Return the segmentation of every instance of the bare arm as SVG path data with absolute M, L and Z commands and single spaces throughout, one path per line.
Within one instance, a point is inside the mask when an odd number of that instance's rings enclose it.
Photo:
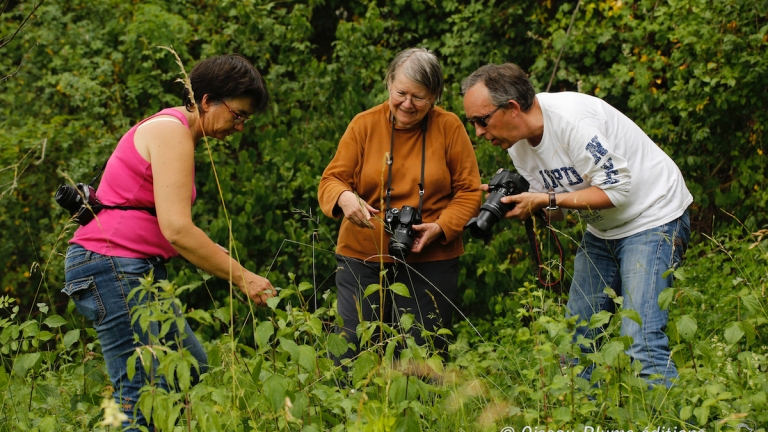
M 194 170 L 194 144 L 189 130 L 181 124 L 163 123 L 147 125 L 142 134 L 136 136 L 136 147 L 147 151 L 153 174 L 155 203 L 159 225 L 164 236 L 179 253 L 195 266 L 215 276 L 231 281 L 253 300 L 257 303 L 264 303 L 268 297 L 274 296 L 275 292 L 269 280 L 248 271 L 226 253 L 192 222 L 191 215 L 192 194 Z
M 605 192 L 596 186 L 593 186 L 577 191 L 556 194 L 556 202 L 558 206 L 565 209 L 584 210 L 598 210 L 611 208 L 615 207 Z M 530 193 L 526 192 L 517 195 L 513 195 L 501 198 L 501 201 L 508 204 L 515 204 L 515 208 L 505 214 L 505 218 L 516 218 L 522 220 L 527 219 L 532 213 L 549 205 L 549 195 L 546 193 Z M 553 220 L 563 220 L 563 212 L 549 212 Z M 483 185 L 486 191 L 487 186 Z

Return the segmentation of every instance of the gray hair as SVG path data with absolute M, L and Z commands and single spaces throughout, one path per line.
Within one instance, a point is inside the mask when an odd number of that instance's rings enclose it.
M 465 79 L 461 85 L 461 94 L 464 95 L 467 91 L 478 83 L 482 83 L 487 87 L 492 104 L 498 107 L 507 107 L 509 99 L 517 102 L 523 112 L 527 112 L 533 104 L 535 97 L 535 91 L 525 72 L 518 66 L 512 63 L 506 63 L 501 65 L 489 64 L 482 66 Z
M 405 77 L 426 88 L 435 98 L 435 104 L 441 100 L 444 85 L 442 68 L 436 55 L 430 50 L 423 48 L 411 48 L 400 52 L 389 65 L 386 73 L 385 82 L 388 89 L 394 81 L 396 73 L 402 73 Z

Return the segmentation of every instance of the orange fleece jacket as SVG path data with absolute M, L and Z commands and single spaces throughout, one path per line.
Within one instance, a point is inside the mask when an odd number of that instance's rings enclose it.
M 388 172 L 385 158 L 390 149 L 391 119 L 389 106 L 386 102 L 355 116 L 340 141 L 336 154 L 324 172 L 319 185 L 318 197 L 321 209 L 327 216 L 335 218 L 344 217 L 337 201 L 343 191 L 354 191 L 372 207 L 381 210 L 372 219 L 375 229 L 363 229 L 343 218 L 340 229 L 336 252 L 342 255 L 365 260 L 371 258 L 378 262 L 380 254 L 385 262 L 392 262 L 387 253 L 390 236 L 382 227 L 386 210 L 384 201 Z M 434 106 L 428 113 L 428 129 L 426 135 L 425 181 L 422 214 L 423 223 L 436 222 L 443 229 L 443 235 L 428 245 L 419 253 L 410 253 L 406 262 L 436 261 L 454 258 L 464 253 L 461 235 L 465 224 L 476 215 L 481 204 L 480 178 L 475 153 L 463 124 L 456 115 Z M 410 129 L 395 129 L 392 174 L 392 192 L 390 206 L 400 209 L 406 205 L 417 208 L 422 158 L 422 130 L 420 125 Z

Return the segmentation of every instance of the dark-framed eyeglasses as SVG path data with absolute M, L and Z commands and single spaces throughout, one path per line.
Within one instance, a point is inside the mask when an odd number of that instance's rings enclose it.
M 225 101 L 221 101 L 227 109 L 231 112 L 234 117 L 234 124 L 238 124 L 247 122 L 250 118 L 251 117 L 244 116 L 236 113 L 227 105 Z
M 503 107 L 497 107 L 497 108 L 488 114 L 484 116 L 475 118 L 467 118 L 467 121 L 470 123 L 474 126 L 479 125 L 484 128 L 487 127 L 487 122 L 493 114 Z
M 411 102 L 414 106 L 421 107 L 425 106 L 431 103 L 431 98 L 422 98 L 414 95 L 410 95 Z M 404 102 L 408 99 L 408 95 L 403 92 L 395 90 L 390 90 L 389 92 L 391 97 L 398 102 Z

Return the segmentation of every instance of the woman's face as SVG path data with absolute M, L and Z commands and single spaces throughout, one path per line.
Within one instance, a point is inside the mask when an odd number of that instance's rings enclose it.
M 208 118 L 204 124 L 206 134 L 221 140 L 237 132 L 242 132 L 244 129 L 244 124 L 250 117 L 252 113 L 252 101 L 250 97 L 243 96 L 224 100 L 220 103 L 215 102 L 208 104 L 205 113 Z
M 389 88 L 389 104 L 391 113 L 395 119 L 395 125 L 400 128 L 410 128 L 419 124 L 431 108 L 435 97 L 423 86 L 409 79 L 401 74 L 396 73 L 395 78 Z

